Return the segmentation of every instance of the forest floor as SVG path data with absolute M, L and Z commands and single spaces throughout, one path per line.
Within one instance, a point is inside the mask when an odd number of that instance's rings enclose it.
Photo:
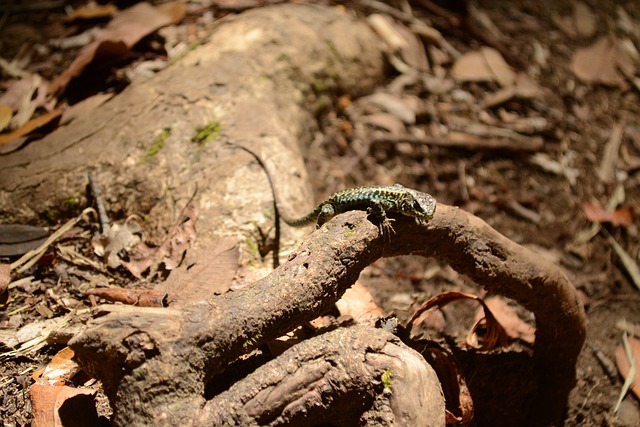
M 565 426 L 640 426 L 640 397 L 628 393 L 616 415 L 614 411 L 624 380 L 613 366 L 624 334 L 640 336 L 640 284 L 637 269 L 640 245 L 637 215 L 640 209 L 640 3 L 636 1 L 555 1 L 456 2 L 466 6 L 466 20 L 459 10 L 444 10 L 427 1 L 399 2 L 395 13 L 375 1 L 332 3 L 370 21 L 379 32 L 405 41 L 391 61 L 389 81 L 374 94 L 355 99 L 347 94 L 337 94 L 332 108 L 319 116 L 319 133 L 312 146 L 303 148 L 318 201 L 340 189 L 363 185 L 399 183 L 432 194 L 439 202 L 460 207 L 480 217 L 505 236 L 559 265 L 578 289 L 588 318 L 588 339 L 577 365 L 577 386 L 571 395 Z M 59 42 L 109 20 L 109 16 L 66 22 L 64 9 L 51 0 L 51 9 L 17 8 L 2 19 L 0 50 L 3 60 L 20 59 L 23 68 L 40 74 L 45 80 L 57 82 L 77 53 L 79 47 L 63 50 Z M 406 321 L 415 301 L 448 290 L 480 293 L 474 284 L 445 265 L 410 256 L 379 261 L 363 272 L 360 279 L 382 310 Z M 53 251 L 38 263 L 35 282 L 9 285 L 8 299 L 0 308 L 1 343 L 7 348 L 7 337 L 35 322 L 64 317 L 71 299 L 90 308 L 90 298 L 66 290 L 65 284 L 75 276 L 62 271 L 64 264 Z M 162 43 L 192 43 L 212 20 L 233 10 L 234 1 L 189 1 L 185 19 L 143 42 L 146 52 L 139 52 L 100 84 L 90 80 L 67 87 L 66 98 L 78 100 L 105 89 L 116 90 L 153 70 L 138 65 L 169 56 Z M 30 388 L 33 373 L 48 363 L 60 347 L 46 345 L 32 353 L 3 359 L 0 379 L 3 395 L 0 407 L 0 426 L 22 426 L 31 424 Z M 461 304 L 444 310 L 448 331 L 456 337 L 473 323 L 475 306 Z M 415 29 L 415 20 L 427 23 L 442 34 L 439 46 Z M 111 272 L 109 282 L 122 286 L 131 279 L 126 271 Z M 1 91 L 19 90 L 4 70 Z M 65 222 L 60 218 L 42 218 L 42 227 Z M 16 258 L 2 257 L 3 264 Z M 121 2 L 122 9 L 134 2 Z

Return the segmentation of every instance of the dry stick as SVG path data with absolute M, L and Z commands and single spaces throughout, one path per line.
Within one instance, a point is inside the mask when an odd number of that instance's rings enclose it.
M 385 135 L 373 137 L 371 143 L 378 143 L 384 142 L 391 143 L 405 142 L 409 143 L 454 148 L 464 148 L 470 150 L 503 150 L 514 151 L 535 152 L 540 151 L 543 147 L 543 142 L 542 138 L 524 138 L 515 140 L 511 139 L 481 137 L 470 134 L 455 133 L 451 135 L 442 137 L 422 136 L 418 137 L 406 135 L 406 136 Z
M 420 225 L 411 219 L 399 218 L 393 223 L 395 234 L 382 236 L 377 226 L 366 220 L 366 212 L 350 212 L 336 217 L 314 233 L 290 256 L 288 261 L 263 279 L 237 292 L 231 292 L 209 301 L 190 305 L 181 310 L 105 307 L 107 315 L 92 321 L 87 330 L 70 342 L 82 367 L 102 381 L 114 408 L 113 425 L 155 424 L 160 425 L 197 425 L 194 419 L 204 406 L 204 384 L 239 356 L 328 311 L 357 278 L 362 269 L 379 258 L 408 254 L 417 254 L 441 259 L 491 292 L 516 300 L 536 316 L 537 333 L 533 358 L 539 383 L 530 418 L 532 425 L 560 424 L 569 392 L 575 383 L 575 363 L 584 342 L 586 326 L 584 312 L 571 283 L 559 268 L 501 235 L 479 218 L 453 207 L 439 205 L 435 216 L 428 224 Z

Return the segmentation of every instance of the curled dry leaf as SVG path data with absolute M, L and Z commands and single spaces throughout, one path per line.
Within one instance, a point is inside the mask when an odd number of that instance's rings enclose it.
M 497 320 L 504 328 L 508 336 L 513 339 L 519 339 L 532 345 L 535 340 L 535 328 L 530 325 L 521 319 L 512 307 L 510 307 L 506 300 L 501 297 L 495 296 L 485 299 L 485 302 Z M 480 320 L 484 315 L 480 308 L 476 314 L 476 319 Z
M 39 383 L 46 381 L 48 385 L 56 386 L 63 385 L 80 371 L 79 365 L 73 360 L 74 352 L 70 347 L 65 347 L 57 353 L 43 370 L 38 371 L 32 375 L 33 379 L 37 380 L 41 379 Z
M 497 346 L 501 347 L 507 345 L 507 335 L 503 327 L 497 320 L 489 308 L 481 298 L 475 295 L 454 291 L 450 291 L 436 295 L 425 302 L 413 315 L 406 324 L 409 334 L 413 326 L 424 312 L 434 307 L 442 307 L 452 302 L 462 300 L 470 300 L 477 301 L 482 307 L 484 311 L 484 318 L 473 326 L 467 338 L 467 344 L 472 347 L 482 350 L 491 350 Z M 486 326 L 486 331 L 482 345 L 478 346 L 478 340 L 476 332 L 481 325 Z

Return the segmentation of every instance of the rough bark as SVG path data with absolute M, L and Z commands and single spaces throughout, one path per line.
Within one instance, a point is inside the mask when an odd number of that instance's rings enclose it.
M 281 193 L 287 195 L 286 203 L 293 217 L 311 206 L 313 199 L 299 148 L 308 145 L 316 127 L 315 112 L 323 103 L 323 97 L 344 93 L 355 95 L 368 91 L 385 76 L 382 43 L 365 23 L 335 9 L 308 5 L 282 5 L 252 10 L 220 21 L 214 28 L 207 42 L 149 80 L 129 87 L 111 100 L 43 138 L 14 153 L 0 157 L 0 220 L 6 223 L 30 222 L 46 213 L 54 212 L 72 197 L 82 206 L 88 171 L 94 171 L 109 211 L 126 216 L 136 213 L 146 217 L 158 229 L 168 229 L 177 218 L 183 206 L 195 193 L 200 208 L 199 239 L 235 234 L 242 246 L 258 226 L 267 230 L 273 225 L 273 195 L 263 171 L 247 153 L 227 145 L 238 144 L 251 149 L 265 161 Z M 211 142 L 199 143 L 192 142 L 199 129 L 208 124 L 219 124 L 219 134 Z M 246 244 L 241 250 L 244 262 L 258 263 L 260 257 Z M 300 241 L 301 231 L 286 229 L 283 241 Z M 159 145 L 159 134 L 168 129 L 169 137 Z
M 537 335 L 533 356 L 539 385 L 529 419 L 532 425 L 560 424 L 568 393 L 575 383 L 575 362 L 584 342 L 586 326 L 584 312 L 571 283 L 557 267 L 501 235 L 477 217 L 453 207 L 439 205 L 435 217 L 427 225 L 420 225 L 409 219 L 399 218 L 393 223 L 395 234 L 382 236 L 378 227 L 367 220 L 364 212 L 352 212 L 339 216 L 314 233 L 290 256 L 288 261 L 267 277 L 244 289 L 177 311 L 119 309 L 92 322 L 91 327 L 71 343 L 83 367 L 102 380 L 114 405 L 116 424 L 123 425 L 151 419 L 184 423 L 186 415 L 199 414 L 204 404 L 202 393 L 207 380 L 249 349 L 262 344 L 327 311 L 356 279 L 363 268 L 382 256 L 417 254 L 443 259 L 491 292 L 513 298 L 536 315 Z

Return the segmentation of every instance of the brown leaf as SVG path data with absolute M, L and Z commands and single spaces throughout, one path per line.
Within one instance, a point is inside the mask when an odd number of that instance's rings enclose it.
M 571 65 L 572 72 L 581 80 L 586 83 L 600 83 L 606 85 L 624 87 L 625 83 L 625 79 L 618 69 L 619 66 L 624 66 L 626 71 L 635 74 L 635 69 L 628 70 L 630 61 L 627 54 L 618 45 L 618 40 L 614 37 L 609 37 L 603 36 L 590 46 L 577 50 L 572 60 Z
M 454 64 L 452 70 L 453 77 L 463 82 L 470 81 L 495 81 L 504 87 L 513 85 L 516 79 L 516 74 L 506 62 L 499 51 L 492 48 L 484 47 L 481 49 L 467 53 L 458 58 Z
M 229 288 L 238 268 L 239 249 L 235 237 L 225 237 L 213 241 L 189 251 L 185 260 L 180 267 L 172 271 L 167 280 L 155 287 L 157 291 L 168 294 L 168 304 L 173 307 L 181 307 L 191 302 L 202 301 L 226 292 Z
M 640 340 L 633 337 L 628 337 L 628 339 L 635 362 L 636 371 L 635 374 L 635 382 L 631 389 L 634 394 L 640 399 Z M 616 364 L 621 375 L 626 380 L 630 370 L 630 364 L 625 352 L 623 345 L 618 345 L 615 352 Z
M 611 211 L 604 209 L 600 204 L 587 201 L 583 201 L 582 205 L 586 216 L 591 222 L 598 223 L 610 223 L 616 226 L 630 226 L 633 222 L 633 215 L 630 208 L 622 208 Z
M 535 340 L 535 328 L 530 325 L 521 319 L 512 307 L 508 305 L 507 301 L 501 297 L 495 296 L 485 299 L 485 302 L 497 320 L 504 328 L 508 336 L 513 339 L 520 339 L 528 343 L 533 344 Z M 476 317 L 478 320 L 482 318 L 483 314 L 482 310 L 478 310 Z
M 22 144 L 18 146 L 12 146 L 12 149 L 8 150 L 6 149 L 11 145 L 10 143 L 28 135 L 39 128 L 48 124 L 59 117 L 65 107 L 61 106 L 52 111 L 44 114 L 31 120 L 21 127 L 10 133 L 0 135 L 0 153 L 3 154 L 13 151 L 20 147 Z
M 12 108 L 6 105 L 4 105 L 0 103 L 0 131 L 4 130 L 10 123 L 13 116 L 13 112 Z
M 448 291 L 434 296 L 428 300 L 412 315 L 407 324 L 409 334 L 413 326 L 424 312 L 434 307 L 442 307 L 454 301 L 467 300 L 477 301 L 482 306 L 485 316 L 483 320 L 486 327 L 486 333 L 482 344 L 478 349 L 485 350 L 490 350 L 498 346 L 504 346 L 507 342 L 507 335 L 503 327 L 496 319 L 489 308 L 481 298 L 475 295 L 454 291 Z M 481 323 L 477 321 L 469 333 L 467 340 L 467 344 L 472 347 L 478 347 L 475 333 Z
M 357 280 L 354 285 L 345 292 L 341 299 L 336 302 L 336 306 L 342 316 L 350 316 L 358 323 L 366 323 L 379 317 L 383 314 L 382 310 L 375 302 L 369 290 Z
M 32 378 L 35 379 L 41 378 L 46 381 L 50 385 L 63 385 L 80 371 L 79 365 L 73 360 L 74 354 L 73 350 L 69 347 L 65 347 L 56 354 L 43 370 L 38 371 L 33 374 Z
M 72 79 L 80 75 L 88 64 L 96 62 L 107 63 L 125 58 L 129 55 L 131 48 L 144 37 L 160 28 L 181 20 L 187 8 L 180 2 L 166 4 L 161 7 L 155 7 L 146 2 L 141 2 L 117 14 L 93 42 L 84 47 L 70 66 L 50 84 L 49 93 L 54 94 L 62 93 Z
M 97 412 L 94 400 L 97 390 L 93 389 L 79 389 L 66 386 L 54 386 L 38 384 L 32 384 L 29 390 L 32 409 L 32 414 L 31 427 L 61 427 L 73 425 L 99 425 Z
M 110 3 L 102 5 L 92 1 L 88 3 L 78 6 L 73 12 L 66 16 L 64 20 L 67 22 L 78 20 L 87 20 L 99 18 L 104 18 L 112 16 L 119 11 L 117 7 Z

